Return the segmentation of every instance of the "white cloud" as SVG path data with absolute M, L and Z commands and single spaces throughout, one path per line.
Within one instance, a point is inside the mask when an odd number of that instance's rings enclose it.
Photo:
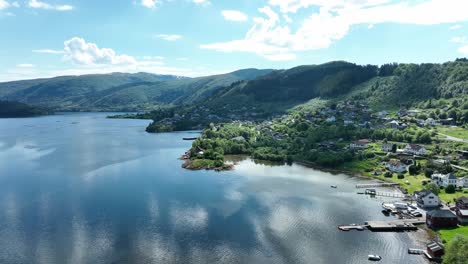
M 455 24 L 457 25 L 452 25 L 454 26 L 449 27 L 449 30 L 456 30 L 461 28 L 463 27 L 459 24 Z
M 28 6 L 31 8 L 42 9 L 52 10 L 63 11 L 69 11 L 74 9 L 74 7 L 70 5 L 52 5 L 45 2 L 42 2 L 38 0 L 31 0 L 28 2 Z
M 155 36 L 160 39 L 162 39 L 168 41 L 176 41 L 181 39 L 182 37 L 181 35 L 173 34 L 160 34 Z
M 17 64 L 16 67 L 23 68 L 31 68 L 35 67 L 35 65 L 27 63 L 23 63 L 25 64 Z
M 468 45 L 466 45 L 461 47 L 458 49 L 458 53 L 459 52 L 465 55 L 468 55 Z
M 31 52 L 37 53 L 54 54 L 61 54 L 66 53 L 62 50 L 58 50 L 48 49 L 37 49 L 39 50 L 34 50 Z
M 464 37 L 452 37 L 454 38 L 450 39 L 450 42 L 461 44 L 468 43 L 468 38 Z
M 65 47 L 64 50 L 65 54 L 63 59 L 71 61 L 77 64 L 88 65 L 102 64 L 119 65 L 132 65 L 136 64 L 136 60 L 132 57 L 124 54 L 122 55 L 117 55 L 115 51 L 111 49 L 107 48 L 100 48 L 94 43 L 86 42 L 83 38 L 75 37 L 71 39 L 64 42 Z
M 288 23 L 292 23 L 293 22 L 292 18 L 290 18 L 287 14 L 283 14 L 283 16 L 284 20 Z
M 19 3 L 15 1 L 16 2 L 11 3 L 11 7 L 12 6 L 17 8 L 21 6 L 20 5 Z
M 245 14 L 239 11 L 235 10 L 224 10 L 221 12 L 224 18 L 229 21 L 242 22 L 246 21 L 248 20 L 248 16 Z
M 374 28 L 374 24 L 369 24 L 368 27 L 368 29 L 370 29 Z
M 428 25 L 468 21 L 468 1 L 462 0 L 429 0 L 412 3 L 405 1 L 396 2 L 384 0 L 270 0 L 269 5 L 279 7 L 281 12 L 293 14 L 302 8 L 306 8 L 311 6 L 318 7 L 318 11 L 312 11 L 313 13 L 302 22 L 298 29 L 294 32 L 280 20 L 280 16 L 272 10 L 270 6 L 258 10 L 264 17 L 254 17 L 254 24 L 242 39 L 216 43 L 201 45 L 201 49 L 210 49 L 225 52 L 247 52 L 254 53 L 269 59 L 294 59 L 293 53 L 328 48 L 335 42 L 346 36 L 353 25 L 364 24 L 396 23 L 405 24 Z
M 149 8 L 155 8 L 158 3 L 159 5 L 160 1 L 161 0 L 141 0 L 141 5 L 146 7 Z
M 8 2 L 3 0 L 0 0 L 0 10 L 5 9 L 10 7 L 12 5 Z
M 193 0 L 193 4 L 194 3 L 198 5 L 209 5 L 211 4 L 210 1 L 206 0 Z

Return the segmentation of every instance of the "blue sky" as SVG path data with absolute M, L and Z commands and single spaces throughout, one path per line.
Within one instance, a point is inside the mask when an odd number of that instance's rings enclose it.
M 73 0 L 0 0 L 0 81 L 74 74 L 147 71 L 151 73 L 199 76 L 226 72 L 244 68 L 288 68 L 305 64 L 317 64 L 333 60 L 345 60 L 361 64 L 380 64 L 388 62 L 444 62 L 460 57 L 468 57 L 468 1 L 464 0 L 237 0 L 117 0 L 110 1 Z

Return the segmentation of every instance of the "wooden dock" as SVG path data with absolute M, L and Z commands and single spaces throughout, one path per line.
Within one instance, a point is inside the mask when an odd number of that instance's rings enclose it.
M 407 197 L 405 195 L 400 193 L 384 192 L 379 192 L 375 190 L 371 189 L 372 190 L 366 190 L 364 193 L 364 194 L 376 196 L 388 197 L 397 198 L 403 198 Z
M 400 185 L 399 183 L 392 183 L 384 182 L 379 182 L 381 183 L 362 184 L 358 184 L 357 183 L 356 188 L 366 188 L 383 187 L 396 187 Z

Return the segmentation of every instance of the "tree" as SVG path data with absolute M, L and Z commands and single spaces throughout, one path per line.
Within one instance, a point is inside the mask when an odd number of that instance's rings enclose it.
M 466 236 L 460 235 L 456 235 L 448 244 L 446 248 L 444 257 L 443 258 L 443 263 L 446 264 L 464 264 L 468 258 L 468 237 Z
M 440 193 L 440 188 L 437 184 L 433 183 L 428 183 L 430 184 L 427 184 L 425 188 L 433 193 L 437 195 Z
M 445 189 L 445 191 L 448 195 L 449 194 L 455 193 L 456 189 L 457 188 L 453 185 L 452 184 L 448 185 Z

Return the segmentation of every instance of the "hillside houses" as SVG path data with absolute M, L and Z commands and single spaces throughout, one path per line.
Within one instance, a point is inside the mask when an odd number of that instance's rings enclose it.
M 406 123 L 394 120 L 392 120 L 392 121 L 388 123 L 388 126 L 393 129 L 397 129 L 402 130 L 407 128 L 409 126 Z
M 417 144 L 409 144 L 403 149 L 404 153 L 415 155 L 419 155 L 422 156 L 427 154 L 427 150 L 422 146 Z

